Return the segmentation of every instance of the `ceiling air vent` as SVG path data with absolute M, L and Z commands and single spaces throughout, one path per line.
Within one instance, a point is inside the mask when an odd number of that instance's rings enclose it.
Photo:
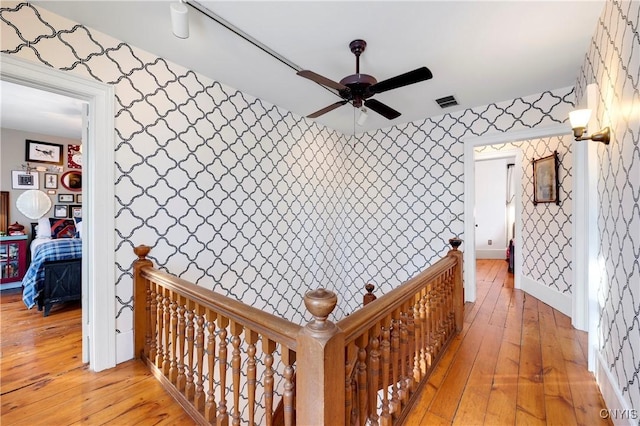
M 458 103 L 454 96 L 447 96 L 437 99 L 436 100 L 436 101 L 441 108 L 444 108 L 452 106 L 458 105 Z

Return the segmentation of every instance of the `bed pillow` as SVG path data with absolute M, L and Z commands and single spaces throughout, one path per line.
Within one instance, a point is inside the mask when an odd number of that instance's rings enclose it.
M 36 230 L 36 238 L 47 239 L 51 238 L 51 230 L 50 219 L 46 217 L 43 217 L 38 220 L 38 222 Z
M 75 228 L 76 230 L 75 238 L 81 238 L 82 230 L 82 218 L 80 217 L 74 217 Z
M 74 219 L 64 219 L 50 218 L 51 234 L 51 239 L 66 238 L 74 238 L 76 233 L 75 224 Z

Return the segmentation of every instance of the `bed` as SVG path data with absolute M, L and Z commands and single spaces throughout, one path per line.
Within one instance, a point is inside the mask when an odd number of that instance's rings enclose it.
M 30 309 L 37 305 L 45 317 L 49 315 L 51 308 L 54 304 L 77 300 L 81 300 L 82 241 L 75 229 L 71 229 L 71 220 L 65 223 L 66 229 L 65 237 L 52 238 L 42 236 L 42 232 L 38 233 L 36 238 L 31 243 L 31 262 L 22 281 L 23 289 L 23 300 L 26 306 Z M 52 226 L 55 221 L 51 220 Z

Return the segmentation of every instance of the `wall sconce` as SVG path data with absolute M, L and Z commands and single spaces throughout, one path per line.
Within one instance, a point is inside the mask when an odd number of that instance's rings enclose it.
M 180 1 L 171 3 L 170 5 L 172 28 L 174 35 L 179 38 L 185 39 L 189 37 L 189 30 L 188 9 L 186 4 L 181 0 Z
M 358 125 L 361 126 L 365 123 L 368 117 L 368 114 L 366 108 L 362 107 L 360 110 L 361 112 L 357 122 Z
M 576 141 L 587 140 L 592 140 L 597 142 L 601 142 L 608 146 L 610 140 L 610 128 L 606 127 L 599 131 L 589 136 L 585 136 L 586 130 L 591 114 L 591 109 L 582 109 L 569 112 L 569 118 L 574 135 Z

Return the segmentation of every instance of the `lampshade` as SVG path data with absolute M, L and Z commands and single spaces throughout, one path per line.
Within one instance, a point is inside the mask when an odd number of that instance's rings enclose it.
M 577 110 L 569 112 L 569 118 L 572 128 L 586 128 L 590 118 L 591 113 L 591 109 L 580 109 L 582 110 Z
M 27 190 L 18 197 L 16 201 L 16 207 L 27 218 L 36 220 L 44 216 L 51 208 L 51 201 L 48 195 L 42 191 L 38 190 Z
M 188 10 L 187 6 L 181 2 L 174 2 L 170 4 L 172 26 L 172 30 L 175 35 L 180 38 L 184 39 L 189 37 L 189 31 Z

